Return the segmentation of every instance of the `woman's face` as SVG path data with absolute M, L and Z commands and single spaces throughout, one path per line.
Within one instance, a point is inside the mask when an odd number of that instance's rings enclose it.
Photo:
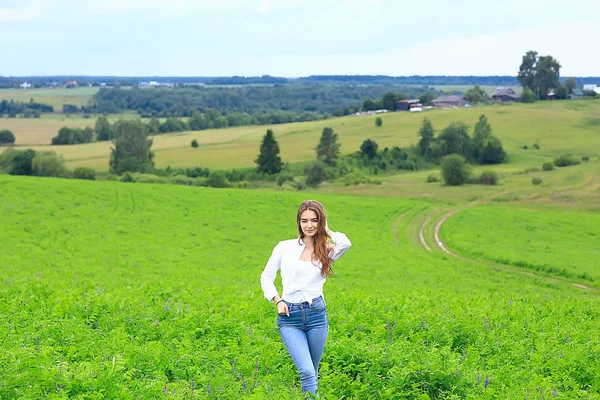
M 300 224 L 302 232 L 307 236 L 311 237 L 315 236 L 318 230 L 318 223 L 319 225 L 318 217 L 316 212 L 312 210 L 306 210 L 301 213 L 300 219 Z

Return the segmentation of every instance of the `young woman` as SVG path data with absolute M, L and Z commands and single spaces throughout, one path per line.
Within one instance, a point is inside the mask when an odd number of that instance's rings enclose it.
M 299 238 L 279 242 L 275 247 L 261 275 L 261 286 L 266 298 L 277 305 L 277 323 L 281 337 L 300 374 L 301 384 L 303 392 L 316 393 L 318 380 L 318 370 L 328 333 L 328 321 L 323 294 L 323 285 L 327 277 L 332 274 L 332 263 L 346 253 L 351 246 L 351 242 L 344 233 L 331 231 L 328 226 L 323 206 L 318 201 L 307 200 L 300 205 L 297 215 Z M 274 284 L 277 270 L 281 271 L 283 289 L 281 297 Z M 334 244 L 328 242 L 329 237 Z

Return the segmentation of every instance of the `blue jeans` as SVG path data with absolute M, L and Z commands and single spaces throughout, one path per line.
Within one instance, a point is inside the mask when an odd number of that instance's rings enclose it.
M 309 306 L 308 302 L 296 303 L 285 302 L 289 309 L 289 315 L 278 315 L 277 320 L 280 335 L 286 347 L 300 374 L 302 391 L 316 394 L 318 383 L 318 370 L 328 334 L 328 321 L 325 303 L 321 295 L 313 300 Z

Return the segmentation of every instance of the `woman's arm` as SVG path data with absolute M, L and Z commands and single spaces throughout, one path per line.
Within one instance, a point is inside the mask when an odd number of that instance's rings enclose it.
M 334 261 L 338 259 L 347 252 L 352 245 L 351 241 L 348 238 L 344 233 L 339 232 L 335 232 L 328 229 L 327 233 L 334 243 L 334 246 L 331 253 L 330 258 Z
M 278 292 L 274 284 L 277 272 L 280 268 L 283 251 L 281 243 L 278 243 L 273 250 L 272 254 L 269 259 L 260 277 L 261 287 L 267 300 L 272 301 L 276 298 L 279 298 Z

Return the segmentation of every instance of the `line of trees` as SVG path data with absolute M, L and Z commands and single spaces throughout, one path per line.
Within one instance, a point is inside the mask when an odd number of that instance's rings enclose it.
M 22 102 L 17 102 L 13 100 L 4 100 L 0 101 L 0 117 L 7 116 L 10 118 L 15 118 L 18 114 L 25 118 L 40 118 L 41 113 L 54 112 L 53 106 L 35 102 L 32 98 L 28 103 Z
M 462 156 L 470 162 L 478 164 L 495 164 L 502 163 L 507 161 L 507 155 L 499 138 L 492 134 L 492 128 L 485 115 L 481 115 L 474 128 L 472 138 L 469 133 L 469 126 L 462 121 L 450 123 L 447 127 L 443 129 L 436 138 L 435 131 L 430 120 L 426 118 L 423 121 L 418 134 L 420 138 L 415 149 L 418 155 L 431 162 L 438 164 L 444 156 L 452 154 L 458 154 Z
M 116 88 L 102 89 L 93 96 L 93 104 L 97 113 L 112 113 L 128 110 L 137 111 L 140 116 L 174 117 L 190 117 L 196 112 L 204 113 L 209 109 L 217 109 L 226 116 L 233 112 L 246 113 L 261 120 L 261 114 L 279 112 L 288 112 L 298 116 L 305 114 L 330 115 L 350 108 L 359 110 L 364 98 L 379 98 L 391 90 L 398 90 L 393 86 L 316 85 L 312 84 L 296 85 L 249 86 L 233 87 L 211 87 L 201 86 L 145 89 L 141 88 L 134 88 L 127 90 Z M 411 96 L 418 96 L 429 89 L 421 87 L 402 87 L 401 91 Z

